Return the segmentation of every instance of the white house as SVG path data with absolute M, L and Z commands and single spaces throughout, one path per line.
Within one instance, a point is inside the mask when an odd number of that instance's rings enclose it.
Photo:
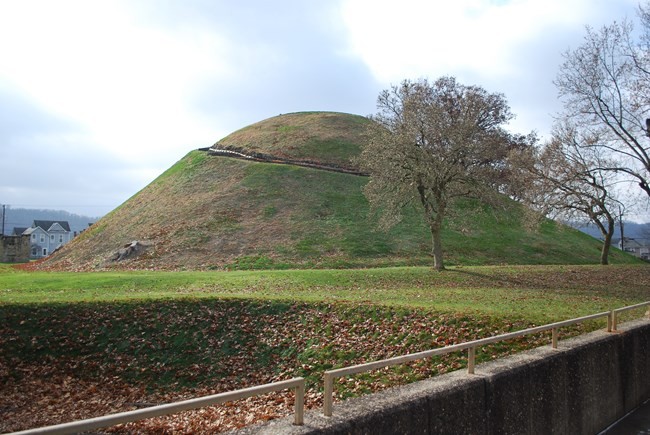
M 46 257 L 58 248 L 69 242 L 73 237 L 68 221 L 54 221 L 34 220 L 32 227 L 26 229 L 22 234 L 30 236 L 30 258 L 34 259 Z

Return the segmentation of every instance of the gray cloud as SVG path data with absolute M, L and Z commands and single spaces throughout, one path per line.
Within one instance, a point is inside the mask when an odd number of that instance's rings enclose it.
M 331 4 L 295 1 L 278 4 L 273 2 L 199 2 L 190 10 L 185 10 L 175 25 L 180 27 L 184 21 L 208 26 L 227 38 L 236 52 L 234 60 L 237 76 L 231 81 L 225 82 L 220 78 L 203 82 L 193 101 L 199 111 L 206 113 L 228 126 L 231 131 L 280 113 L 311 110 L 325 110 L 349 112 L 365 115 L 374 111 L 376 97 L 380 87 L 361 60 L 345 55 L 346 43 L 342 25 L 334 20 L 322 19 L 333 13 Z M 174 10 L 161 8 L 156 18 L 160 22 L 168 22 Z
M 25 96 L 12 91 L 0 88 L 0 146 L 3 152 L 9 151 L 8 145 L 14 141 L 27 136 L 34 136 L 39 134 L 56 133 L 61 133 L 72 130 L 74 126 L 62 119 L 56 117 L 45 110 L 39 107 Z

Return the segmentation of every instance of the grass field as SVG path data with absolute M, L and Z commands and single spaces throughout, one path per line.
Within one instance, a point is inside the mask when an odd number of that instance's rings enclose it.
M 424 267 L 348 270 L 298 270 L 207 272 L 119 272 L 73 273 L 25 272 L 0 264 L 0 417 L 0 431 L 15 430 L 130 409 L 139 403 L 158 403 L 299 376 L 308 378 L 308 407 L 320 406 L 323 370 L 447 345 L 642 302 L 650 298 L 650 266 L 539 266 L 459 267 L 440 274 Z M 341 380 L 336 389 L 339 399 L 423 378 L 464 366 L 464 355 L 451 355 Z M 263 420 L 289 412 L 292 396 L 279 394 L 274 399 L 262 398 L 202 411 L 193 417 L 195 431 L 218 431 L 250 423 L 242 414 Z M 481 362 L 525 348 L 547 344 L 550 337 L 543 334 L 483 348 L 477 355 Z M 141 422 L 129 428 L 138 432 L 183 429 L 188 417 L 184 415 Z M 564 337 L 604 326 L 601 321 L 561 330 Z
M 242 271 L 224 272 L 148 272 L 144 271 L 81 273 L 24 272 L 5 266 L 0 268 L 0 305 L 87 302 L 110 302 L 130 300 L 225 298 L 314 302 L 353 302 L 447 311 L 471 312 L 499 316 L 514 314 L 535 322 L 546 322 L 633 303 L 648 297 L 650 293 L 646 266 L 531 266 L 465 267 L 451 268 L 447 273 L 439 273 L 425 267 L 366 269 Z

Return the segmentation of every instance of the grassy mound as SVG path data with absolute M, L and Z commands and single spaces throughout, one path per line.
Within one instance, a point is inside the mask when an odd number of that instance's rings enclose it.
M 418 209 L 406 210 L 403 222 L 386 233 L 376 230 L 375 222 L 369 217 L 369 206 L 361 190 L 368 178 L 353 175 L 289 165 L 256 162 L 210 155 L 201 151 L 192 151 L 149 185 L 50 258 L 36 267 L 48 269 L 87 270 L 99 268 L 186 269 L 340 268 L 430 264 L 430 236 Z M 502 264 L 581 264 L 598 262 L 600 243 L 587 235 L 552 222 L 546 222 L 538 232 L 525 231 L 520 221 L 521 208 L 513 202 L 506 209 L 477 214 L 475 205 L 467 204 L 457 211 L 457 218 L 445 230 L 443 242 L 447 264 L 475 265 Z M 253 125 L 225 137 L 219 144 L 254 152 L 345 166 L 351 157 L 358 153 L 367 119 L 358 116 L 333 113 L 304 113 L 279 116 Z M 108 260 L 120 247 L 134 240 L 143 241 L 149 248 L 135 258 L 118 262 Z M 610 260 L 614 263 L 635 262 L 631 257 L 615 251 Z

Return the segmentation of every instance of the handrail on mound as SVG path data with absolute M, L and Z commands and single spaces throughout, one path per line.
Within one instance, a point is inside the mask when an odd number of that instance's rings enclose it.
M 15 432 L 14 435 L 52 434 L 73 434 L 140 420 L 171 414 L 246 398 L 257 395 L 289 389 L 295 390 L 294 419 L 294 425 L 302 425 L 304 421 L 304 405 L 305 379 L 301 377 L 252 387 L 188 400 L 160 405 L 138 410 L 130 411 L 62 424 Z
M 616 332 L 618 313 L 650 305 L 650 300 L 643 303 L 608 311 L 522 330 L 435 349 L 399 356 L 377 361 L 325 371 L 324 376 L 324 391 L 323 414 L 328 417 L 332 415 L 333 401 L 333 384 L 335 378 L 374 370 L 417 360 L 468 349 L 468 359 L 467 370 L 468 374 L 475 374 L 475 358 L 476 348 L 482 346 L 523 336 L 552 330 L 551 346 L 556 350 L 558 341 L 558 329 L 564 327 L 590 320 L 607 317 L 607 332 Z

